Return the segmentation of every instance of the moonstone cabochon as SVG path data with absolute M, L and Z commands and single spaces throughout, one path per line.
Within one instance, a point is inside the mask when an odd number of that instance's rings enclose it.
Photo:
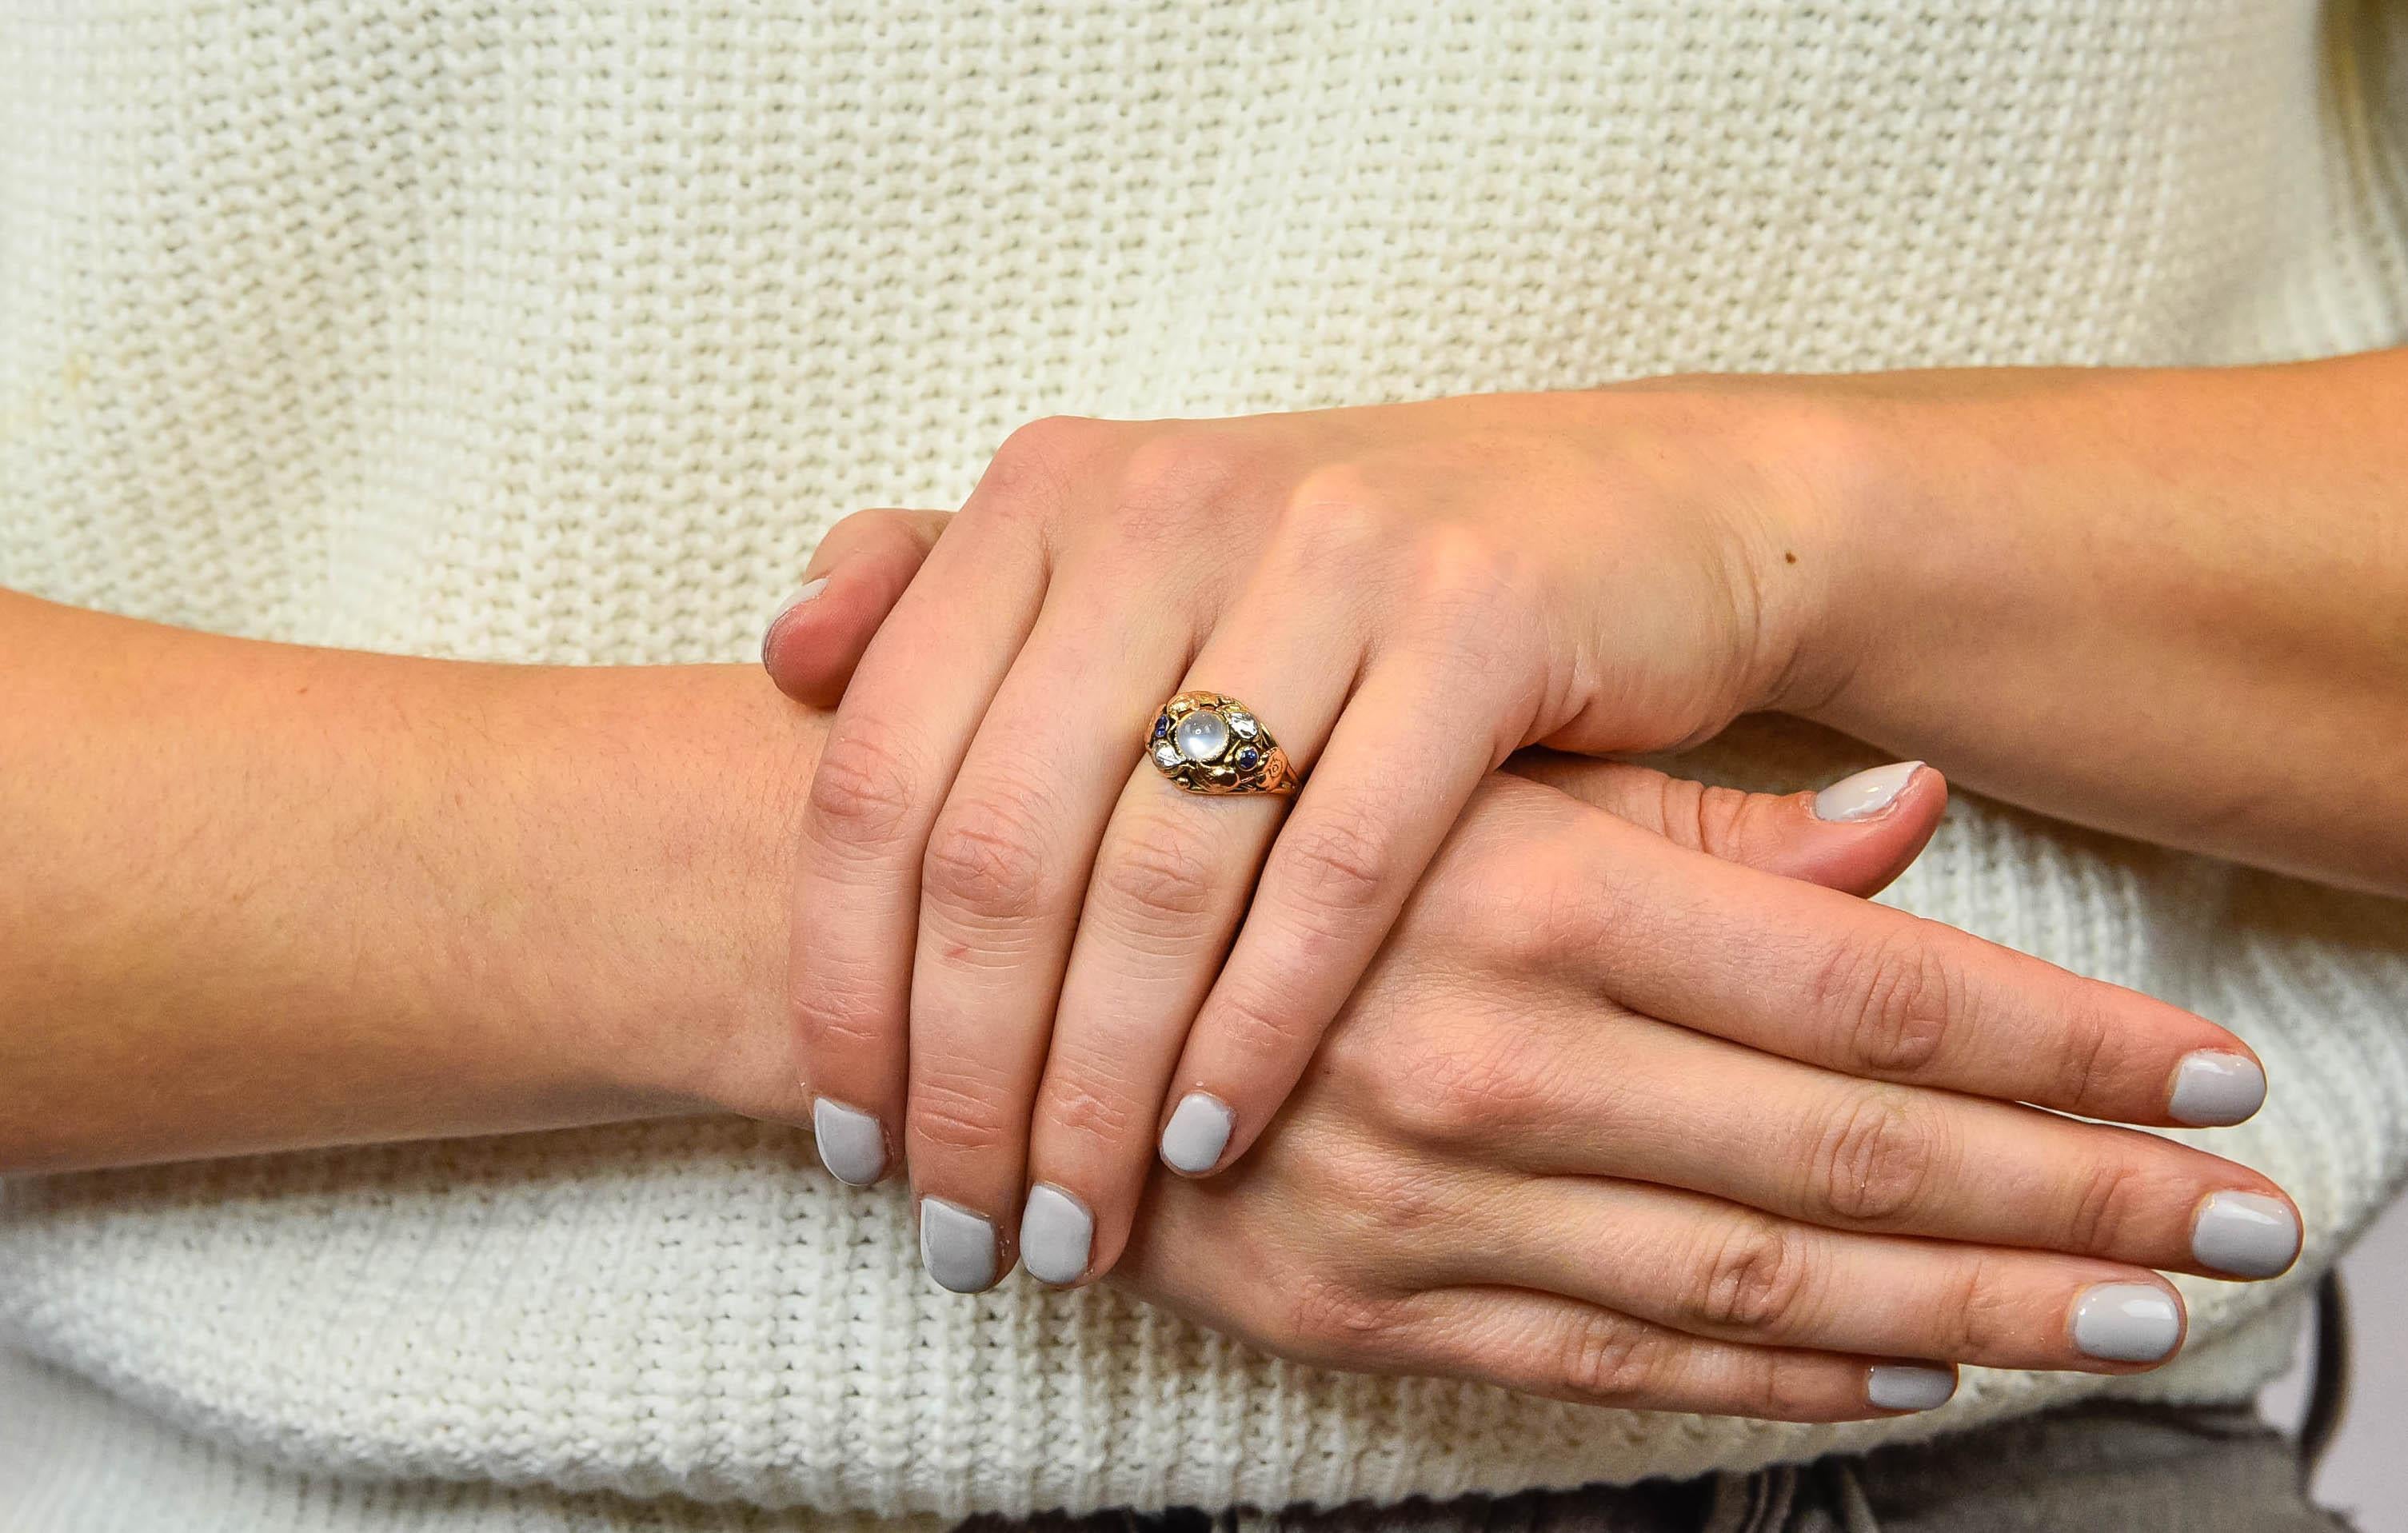
M 1229 725 L 1219 713 L 1208 709 L 1200 709 L 1187 714 L 1175 726 L 1172 737 L 1181 756 L 1188 762 L 1203 765 L 1217 761 L 1227 750 L 1234 737 Z
M 1301 780 L 1259 718 L 1234 698 L 1205 691 L 1188 691 L 1172 697 L 1152 721 L 1146 738 L 1146 751 L 1156 766 L 1180 788 L 1201 794 L 1285 793 L 1294 791 Z

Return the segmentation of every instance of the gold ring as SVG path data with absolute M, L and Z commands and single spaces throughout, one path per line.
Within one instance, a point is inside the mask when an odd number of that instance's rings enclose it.
M 1147 754 L 1162 774 L 1185 791 L 1202 794 L 1286 794 L 1295 792 L 1302 775 L 1294 770 L 1286 755 L 1254 714 L 1231 697 L 1206 691 L 1186 691 L 1167 701 L 1153 721 L 1147 739 Z

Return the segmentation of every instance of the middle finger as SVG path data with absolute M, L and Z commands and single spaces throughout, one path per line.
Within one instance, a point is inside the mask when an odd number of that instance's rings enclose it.
M 1817 1225 L 2057 1251 L 2145 1267 L 2254 1280 L 2286 1270 L 2299 1249 L 2298 1211 L 2273 1182 L 2243 1166 L 2146 1133 L 1949 1092 L 1856 1080 L 1642 1017 L 1621 1016 L 1601 1026 L 1589 1018 L 1527 1022 L 1528 1047 L 1552 1065 L 1519 1113 L 1492 1099 L 1480 1115 L 1484 1151 L 1546 1172 L 1632 1178 L 1688 1189 Z
M 903 1130 L 912 1184 L 921 1200 L 924 1254 L 932 1277 L 957 1292 L 984 1288 L 1009 1269 L 1012 1215 L 1020 1209 L 1029 1120 L 1088 869 L 1126 767 L 1123 751 L 1092 743 L 1124 741 L 1150 701 L 1188 659 L 1196 623 L 1186 612 L 1152 606 L 1132 612 L 1118 594 L 1071 575 L 1059 581 L 974 737 L 930 834 L 921 879 L 922 900 L 910 994 L 910 1086 Z

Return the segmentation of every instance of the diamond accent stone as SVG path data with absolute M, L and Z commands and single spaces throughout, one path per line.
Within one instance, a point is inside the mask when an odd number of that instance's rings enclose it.
M 1241 738 L 1252 738 L 1258 733 L 1259 724 L 1252 715 L 1241 709 L 1233 709 L 1226 711 L 1226 717 L 1230 727 Z
M 1160 739 L 1154 744 L 1152 754 L 1158 764 L 1167 768 L 1175 768 L 1182 763 L 1179 750 L 1168 739 Z
M 1226 752 L 1231 742 L 1230 725 L 1219 714 L 1209 709 L 1198 709 L 1179 721 L 1171 734 L 1177 754 L 1189 762 L 1200 765 L 1215 761 Z

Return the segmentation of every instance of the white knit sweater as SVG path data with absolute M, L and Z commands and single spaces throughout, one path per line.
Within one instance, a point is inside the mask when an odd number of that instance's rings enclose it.
M 236 633 L 454 655 L 609 663 L 743 658 L 827 520 L 860 505 L 953 505 L 1008 428 L 1038 413 L 1207 414 L 1584 383 L 1677 369 L 1831 369 L 1920 364 L 2213 362 L 2338 352 L 2408 337 L 2408 8 L 2256 0 L 2086 0 L 1973 7 L 1953 0 L 1250 1 L 787 0 L 396 0 L 48 6 L 13 0 L 0 30 L 0 585 Z M 16 1529 L 783 1527 L 775 1507 L 915 1511 L 1327 1500 L 1701 1472 L 1932 1432 L 2101 1391 L 2190 1399 L 2245 1389 L 2282 1352 L 2276 1318 L 2408 1166 L 2408 913 L 1963 801 L 1892 899 L 2086 972 L 2153 991 L 2227 1022 L 2262 1052 L 2273 1095 L 2255 1124 L 2202 1138 L 2280 1179 L 2305 1211 L 2307 1255 L 2293 1278 L 2254 1288 L 2182 1280 L 2195 1320 L 2189 1357 L 2134 1381 L 1980 1372 L 1934 1417 L 1824 1428 L 1586 1411 L 1458 1384 L 1343 1378 L 1269 1361 L 1109 1293 L 942 1295 L 919 1274 L 898 1193 L 839 1187 L 793 1132 L 733 1122 L 688 1123 L 19 1182 L 0 1189 L 0 1330 L 26 1354 L 0 1370 L 0 1523 Z M 1803 737 L 1769 731 L 1707 753 L 1716 773 L 1795 786 L 1848 764 Z

